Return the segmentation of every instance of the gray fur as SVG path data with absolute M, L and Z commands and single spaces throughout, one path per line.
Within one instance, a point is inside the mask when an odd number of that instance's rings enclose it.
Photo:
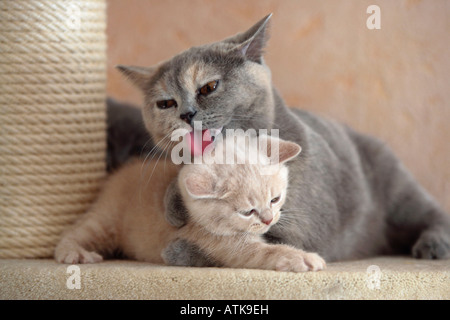
M 120 67 L 143 91 L 145 96 L 144 121 L 153 138 L 158 141 L 172 130 L 185 125 L 179 118 L 180 110 L 187 106 L 197 109 L 196 120 L 202 120 L 205 128 L 220 128 L 265 129 L 280 128 L 280 138 L 298 143 L 302 148 L 301 155 L 289 163 L 290 185 L 287 201 L 283 208 L 282 219 L 266 233 L 269 242 L 289 244 L 307 251 L 317 252 L 328 261 L 354 259 L 383 254 L 412 254 L 418 258 L 448 258 L 450 254 L 450 218 L 416 181 L 386 145 L 374 138 L 354 131 L 346 126 L 304 111 L 287 107 L 270 81 L 270 71 L 264 62 L 262 52 L 266 40 L 267 16 L 246 32 L 219 42 L 189 49 L 157 67 L 143 69 L 137 73 L 135 68 Z M 208 97 L 197 97 L 194 92 L 187 90 L 187 83 L 180 80 L 190 67 L 198 62 L 208 74 L 220 74 L 220 87 Z M 177 99 L 179 110 L 156 110 L 155 101 L 162 98 L 158 83 L 167 83 L 166 98 Z M 198 254 L 187 254 L 190 260 L 184 264 L 199 265 L 191 259 Z M 170 220 L 179 225 L 181 214 Z M 168 189 L 169 198 L 173 196 L 173 189 Z M 174 214 L 173 210 L 168 210 L 167 214 Z
M 214 261 L 205 254 L 195 245 L 183 239 L 177 239 L 173 241 L 163 250 L 162 255 L 163 258 L 166 263 L 173 266 L 181 266 L 204 267 L 216 267 L 220 266 L 218 262 Z
M 107 108 L 107 171 L 111 172 L 118 168 L 133 156 L 137 156 L 146 155 L 153 147 L 152 141 L 144 125 L 141 112 L 137 107 L 128 104 L 120 103 L 110 98 L 106 100 Z
M 167 189 L 164 200 L 165 212 L 165 217 L 167 221 L 172 225 L 176 227 L 181 227 L 186 224 L 188 217 L 188 212 L 183 203 L 183 200 L 179 189 L 177 180 L 173 180 Z

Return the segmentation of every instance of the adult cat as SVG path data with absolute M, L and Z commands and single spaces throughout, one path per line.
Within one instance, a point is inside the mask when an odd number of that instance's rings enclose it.
M 172 132 L 179 128 L 192 129 L 194 121 L 201 121 L 203 131 L 218 132 L 228 129 L 279 129 L 280 138 L 296 142 L 303 147 L 302 156 L 289 163 L 290 171 L 290 193 L 283 208 L 290 223 L 282 227 L 276 225 L 265 235 L 270 242 L 289 244 L 307 251 L 317 252 L 328 261 L 351 259 L 383 254 L 412 254 L 415 258 L 435 259 L 448 258 L 450 254 L 450 218 L 416 181 L 385 145 L 376 139 L 356 132 L 346 126 L 298 109 L 288 109 L 272 84 L 270 71 L 263 59 L 263 50 L 266 44 L 269 15 L 248 30 L 219 42 L 191 48 L 154 67 L 117 66 L 121 71 L 144 92 L 143 116 L 146 127 L 155 141 L 160 143 L 169 138 Z M 184 222 L 182 205 L 174 210 L 170 208 L 168 220 L 181 226 Z M 171 188 L 167 197 L 178 198 Z

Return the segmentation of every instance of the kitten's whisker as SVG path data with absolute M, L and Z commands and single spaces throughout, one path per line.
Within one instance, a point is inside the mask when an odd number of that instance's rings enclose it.
M 296 221 L 290 219 L 286 219 L 284 220 L 280 219 L 275 225 L 276 227 L 286 231 L 292 228 L 292 227 L 298 229 L 298 223 L 296 223 Z
M 241 254 L 241 252 L 245 246 L 248 242 L 250 233 L 247 231 L 244 232 L 238 235 L 236 246 L 233 248 L 232 252 L 233 256 L 235 254 Z

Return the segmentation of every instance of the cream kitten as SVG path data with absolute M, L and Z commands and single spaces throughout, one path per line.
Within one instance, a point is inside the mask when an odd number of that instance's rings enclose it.
M 287 245 L 265 243 L 262 236 L 273 225 L 278 222 L 282 213 L 281 208 L 285 201 L 288 184 L 288 170 L 285 163 L 299 154 L 301 149 L 296 143 L 266 137 L 269 151 L 273 142 L 279 143 L 279 164 L 258 163 L 230 164 L 196 164 L 177 166 L 169 162 L 151 162 L 146 171 L 139 159 L 132 161 L 110 177 L 98 199 L 89 212 L 80 219 L 74 226 L 64 233 L 55 251 L 55 260 L 64 263 L 92 263 L 101 261 L 104 256 L 109 256 L 118 251 L 128 258 L 155 263 L 163 263 L 169 259 L 165 254 L 173 254 L 173 250 L 163 250 L 177 239 L 184 239 L 195 245 L 211 260 L 224 267 L 251 268 L 299 272 L 311 270 L 322 270 L 325 266 L 324 260 L 315 253 L 308 253 Z M 167 188 L 174 178 L 182 194 L 182 200 L 188 211 L 188 223 L 180 229 L 172 227 L 164 218 L 164 196 Z M 220 152 L 221 148 L 216 146 L 214 153 Z M 238 159 L 243 154 L 234 154 Z

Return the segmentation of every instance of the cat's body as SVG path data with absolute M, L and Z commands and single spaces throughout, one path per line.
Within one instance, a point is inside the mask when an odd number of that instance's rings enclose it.
M 268 176 L 260 173 L 268 168 L 258 164 L 225 165 L 213 164 L 192 165 L 180 167 L 170 162 L 153 160 L 145 164 L 139 159 L 134 159 L 120 169 L 109 178 L 95 204 L 75 225 L 65 232 L 55 251 L 55 258 L 58 262 L 69 263 L 92 263 L 101 261 L 105 257 L 114 256 L 118 252 L 126 258 L 155 263 L 171 262 L 175 259 L 179 260 L 183 252 L 173 255 L 179 248 L 179 243 L 194 243 L 201 251 L 182 256 L 188 265 L 218 265 L 227 267 L 250 268 L 290 271 L 320 270 L 325 267 L 324 260 L 314 253 L 308 253 L 286 245 L 266 244 L 262 235 L 280 220 L 280 209 L 285 200 L 288 181 L 288 171 L 285 165 L 276 168 L 275 172 Z M 189 210 L 189 222 L 180 229 L 173 227 L 164 218 L 164 197 L 169 184 L 176 180 L 183 200 Z M 283 142 L 287 152 L 280 161 L 285 162 L 296 156 L 300 150 L 297 144 Z M 204 254 L 208 259 L 201 259 Z
M 132 159 L 108 178 L 97 200 L 86 214 L 64 233 L 55 251 L 56 261 L 68 263 L 89 263 L 101 261 L 103 257 L 125 256 L 132 259 L 157 263 L 162 263 L 161 252 L 175 236 L 176 229 L 168 224 L 164 218 L 164 205 L 163 201 L 165 190 L 169 182 L 177 177 L 179 168 L 171 163 L 150 163 L 148 167 L 144 167 L 142 160 Z M 153 168 L 155 168 L 151 180 L 148 179 Z
M 145 128 L 142 117 L 141 111 L 138 107 L 128 104 L 118 102 L 111 98 L 106 99 L 107 111 L 107 169 L 109 173 L 120 167 L 131 157 L 145 156 L 152 150 L 154 146 L 148 132 Z
M 362 258 L 375 255 L 398 254 L 409 254 L 421 231 L 430 225 L 445 226 L 447 216 L 419 186 L 387 147 L 375 138 L 358 133 L 343 125 L 297 109 L 287 110 L 280 104 L 275 122 L 284 123 L 284 127 L 290 129 L 280 132 L 281 138 L 295 140 L 303 145 L 303 157 L 290 163 L 290 171 L 298 173 L 291 175 L 291 185 L 302 192 L 297 192 L 295 197 L 288 198 L 284 208 L 287 213 L 292 212 L 292 224 L 291 230 L 272 228 L 268 234 L 270 240 L 299 246 L 305 250 L 317 251 L 328 261 Z M 302 139 L 293 139 L 296 135 Z M 292 186 L 291 194 L 295 192 Z
M 221 131 L 228 129 L 279 129 L 280 138 L 298 143 L 303 149 L 302 156 L 289 163 L 290 175 L 290 193 L 283 208 L 290 222 L 288 227 L 274 226 L 266 235 L 268 240 L 274 243 L 284 243 L 309 251 L 317 252 L 329 261 L 360 258 L 382 254 L 412 254 L 418 258 L 446 258 L 450 256 L 450 217 L 417 183 L 386 146 L 374 138 L 358 133 L 343 125 L 300 110 L 288 109 L 273 86 L 269 68 L 265 65 L 262 55 L 267 38 L 266 33 L 267 23 L 270 17 L 266 17 L 247 31 L 219 42 L 192 48 L 157 66 L 148 68 L 119 66 L 120 70 L 132 80 L 144 93 L 143 119 L 154 140 L 163 142 L 170 133 L 179 128 L 192 129 L 194 120 L 202 121 L 202 130 Z M 183 215 L 169 208 L 169 221 L 179 226 L 183 225 Z M 169 188 L 169 197 L 177 193 L 177 189 Z M 194 248 L 187 245 L 186 250 Z

